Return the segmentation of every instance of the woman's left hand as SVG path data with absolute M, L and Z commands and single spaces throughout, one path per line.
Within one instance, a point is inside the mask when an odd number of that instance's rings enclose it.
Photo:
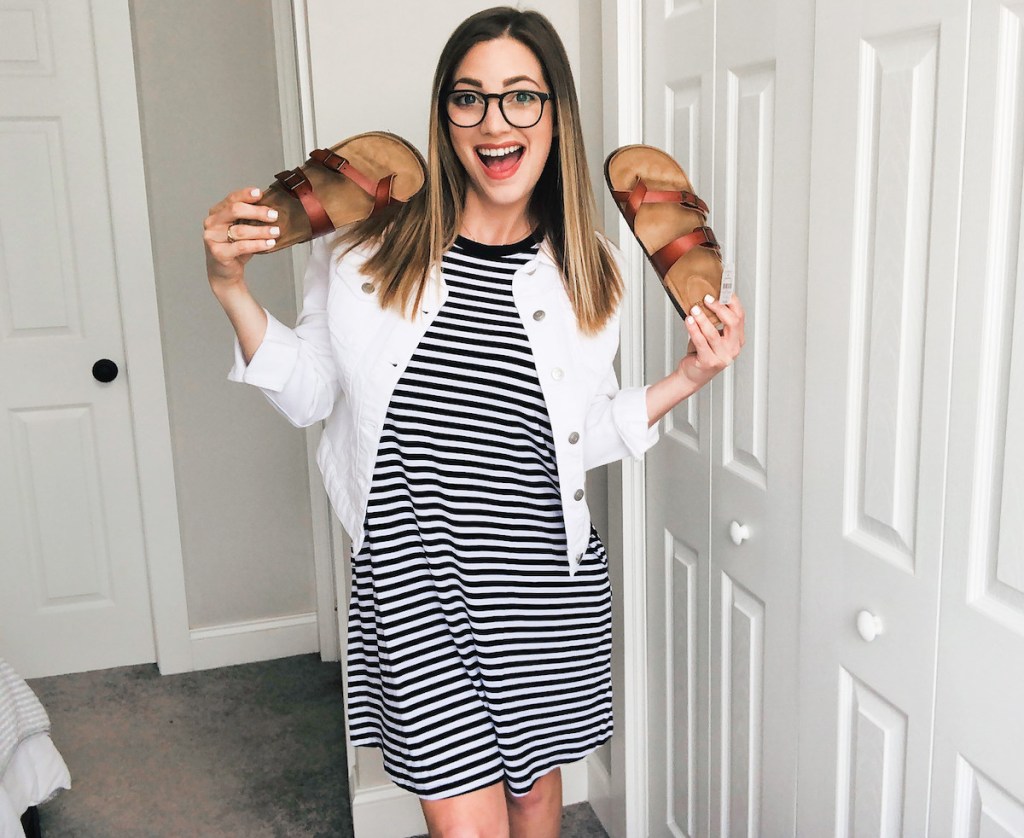
M 676 372 L 694 385 L 697 390 L 733 362 L 738 355 L 745 341 L 744 330 L 745 313 L 738 296 L 734 294 L 728 304 L 720 303 L 709 295 L 705 299 L 705 303 L 723 324 L 723 331 L 719 332 L 700 306 L 695 306 L 686 320 L 686 327 L 696 354 L 689 354 L 680 361 Z

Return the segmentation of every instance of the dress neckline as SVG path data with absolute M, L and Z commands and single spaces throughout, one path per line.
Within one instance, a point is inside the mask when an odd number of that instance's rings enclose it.
M 514 243 L 498 245 L 482 244 L 458 234 L 454 243 L 466 254 L 477 257 L 494 259 L 529 252 L 540 240 L 540 236 L 534 230 L 526 238 Z

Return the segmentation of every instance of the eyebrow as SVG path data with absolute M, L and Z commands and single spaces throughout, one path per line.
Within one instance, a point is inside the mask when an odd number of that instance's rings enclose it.
M 503 86 L 507 87 L 513 84 L 524 81 L 530 82 L 539 87 L 541 86 L 533 79 L 526 75 L 519 75 L 504 80 Z M 476 79 L 465 77 L 461 77 L 453 82 L 453 84 L 464 84 L 477 87 L 482 89 L 483 85 L 481 81 Z

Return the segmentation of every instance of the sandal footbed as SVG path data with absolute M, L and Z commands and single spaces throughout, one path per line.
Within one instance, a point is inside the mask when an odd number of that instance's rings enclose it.
M 676 161 L 663 151 L 647 146 L 635 145 L 621 148 L 608 157 L 605 167 L 606 182 L 611 190 L 629 192 L 641 178 L 650 191 L 694 191 L 688 177 Z M 684 318 L 694 305 L 700 305 L 715 326 L 721 326 L 720 318 L 703 303 L 704 296 L 710 294 L 717 299 L 721 291 L 722 261 L 715 251 L 698 246 L 689 251 L 672 266 L 662 281 L 677 310 Z M 649 257 L 662 247 L 705 223 L 700 213 L 677 204 L 665 203 L 641 204 L 634 222 L 633 233 Z

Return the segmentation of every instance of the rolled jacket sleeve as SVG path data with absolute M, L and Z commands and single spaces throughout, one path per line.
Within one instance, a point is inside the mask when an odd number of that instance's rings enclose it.
M 591 401 L 587 411 L 584 456 L 584 468 L 588 470 L 630 456 L 640 459 L 659 439 L 659 423 L 650 426 L 646 400 L 646 392 L 649 385 L 619 389 L 614 371 L 610 369 L 601 388 Z
M 304 278 L 303 306 L 295 329 L 288 328 L 267 311 L 267 330 L 262 342 L 247 365 L 236 337 L 234 344 L 234 364 L 228 375 L 229 380 L 253 385 L 259 388 L 274 407 L 295 426 L 306 427 L 326 418 L 331 412 L 339 392 L 339 381 L 332 353 L 327 318 L 327 307 L 331 249 L 328 237 L 315 241 Z

